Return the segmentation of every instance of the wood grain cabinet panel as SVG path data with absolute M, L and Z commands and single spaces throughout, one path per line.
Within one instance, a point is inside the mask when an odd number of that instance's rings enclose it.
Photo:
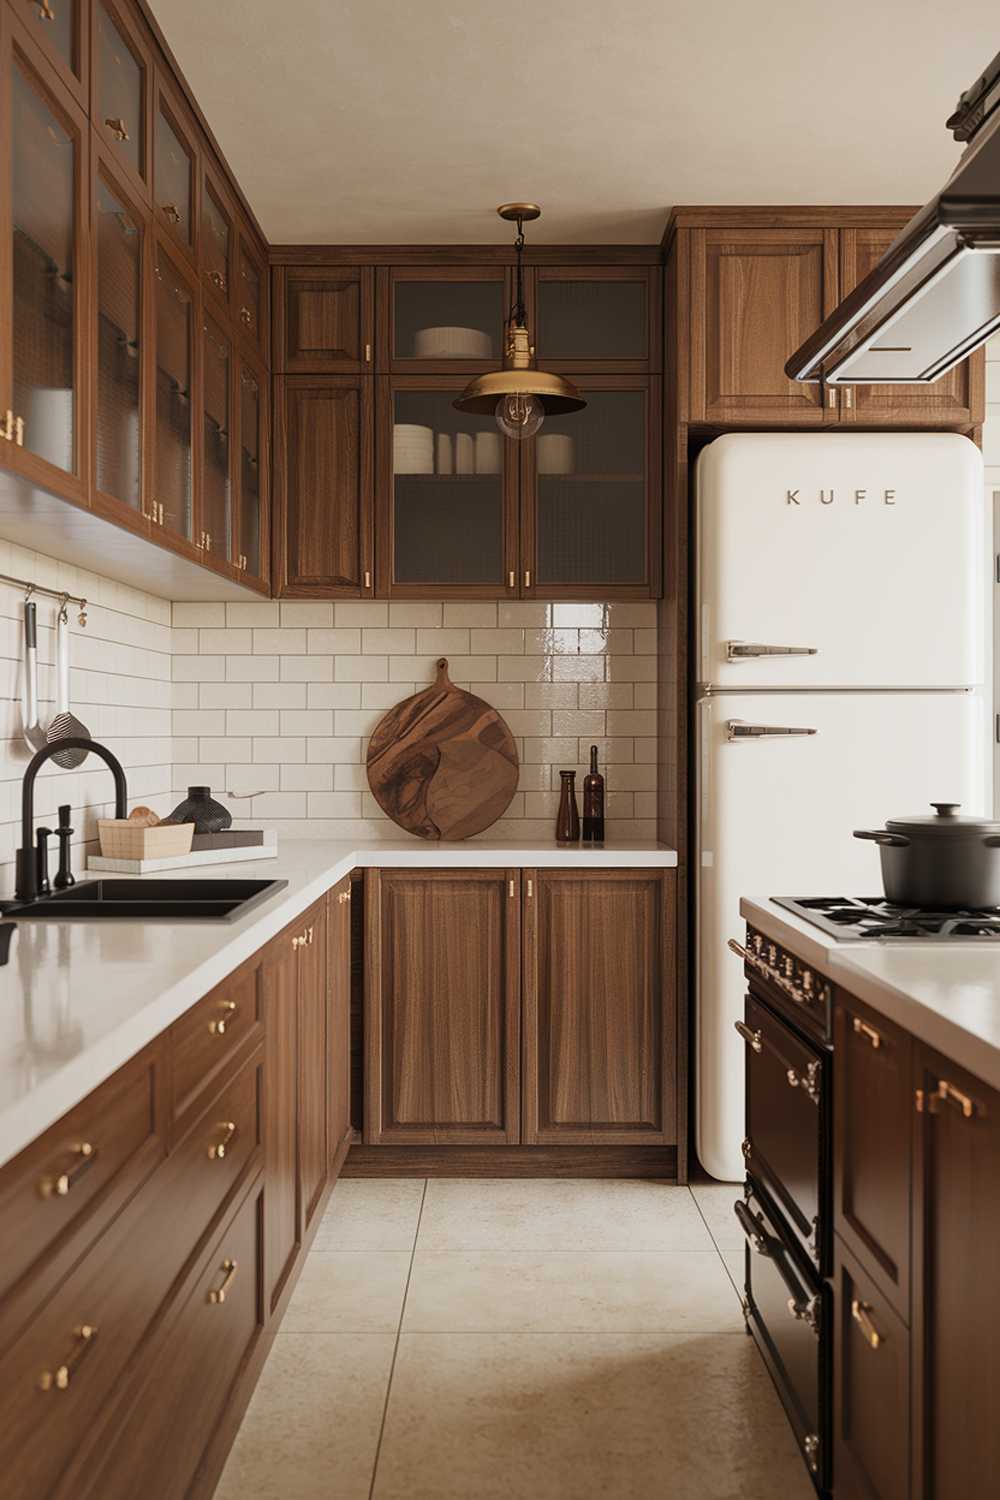
M 783 368 L 788 357 L 834 308 L 838 299 L 838 238 L 836 229 L 722 229 L 697 229 L 692 232 L 692 295 L 690 420 L 715 424 L 819 425 L 837 418 L 836 396 L 831 409 L 820 386 L 790 381 Z
M 373 308 L 373 269 L 369 267 L 278 267 L 275 272 L 275 369 L 292 373 L 359 373 L 372 370 Z
M 80 105 L 87 109 L 90 81 L 89 45 L 90 27 L 90 0 L 22 0 L 17 0 L 12 8 L 20 17 L 25 30 Z
M 331 1165 L 335 1162 L 351 1127 L 351 1046 L 352 950 L 351 935 L 352 913 L 352 879 L 348 875 L 329 893 L 327 951 L 327 988 L 329 1007 L 329 1156 Z
M 970 426 L 983 422 L 985 414 L 985 351 L 980 349 L 964 362 L 932 384 L 868 385 L 840 388 L 840 416 L 843 421 L 875 426 Z M 896 237 L 896 231 L 882 228 L 849 228 L 840 231 L 840 294 L 843 298 L 866 277 Z
M 297 1123 L 298 1052 L 298 948 L 292 945 L 293 932 L 289 928 L 267 945 L 262 966 L 265 1012 L 267 1085 L 264 1104 L 264 1155 L 267 1189 L 264 1223 L 265 1247 L 264 1253 L 266 1306 L 268 1314 L 274 1311 L 300 1249 Z
M 172 1115 L 176 1135 L 180 1137 L 199 1108 L 207 1090 L 216 1085 L 243 1048 L 259 1046 L 263 1039 L 264 1004 L 260 966 L 250 964 L 226 980 L 176 1022 L 171 1030 L 172 1062 Z
M 674 941 L 674 884 L 672 871 L 538 871 L 525 874 L 524 1025 L 524 1140 L 526 1144 L 658 1144 L 676 1141 L 674 1079 L 675 1017 L 669 963 Z
M 366 1143 L 463 1144 L 513 1144 L 519 1141 L 520 875 L 517 870 L 368 871 L 366 882 L 368 972 L 366 998 Z
M 873 1283 L 839 1238 L 835 1238 L 834 1301 L 834 1467 L 836 1500 L 908 1500 L 910 1493 L 909 1455 L 910 1349 L 909 1332 L 878 1286 Z
M 329 1161 L 328 1126 L 329 1071 L 332 1064 L 329 998 L 327 992 L 327 916 L 325 903 L 309 916 L 304 926 L 305 943 L 298 951 L 298 973 L 299 1077 L 298 1090 L 300 1198 L 304 1233 L 309 1228 L 325 1188 Z
M 1000 1222 L 1000 1094 L 919 1043 L 915 1045 L 915 1079 L 920 1109 L 915 1111 L 913 1316 L 914 1378 L 913 1443 L 914 1500 L 960 1500 L 987 1493 L 1000 1470 L 1000 1424 L 997 1420 L 997 1392 L 1000 1388 L 1000 1339 L 995 1293 Z
M 286 597 L 370 596 L 373 587 L 371 382 L 365 378 L 287 376 L 276 381 L 275 418 L 275 555 L 276 593 Z
M 847 995 L 839 994 L 835 1016 L 835 1111 L 834 1180 L 836 1232 L 873 1275 L 905 1322 L 909 1321 L 912 1104 L 912 1038 Z

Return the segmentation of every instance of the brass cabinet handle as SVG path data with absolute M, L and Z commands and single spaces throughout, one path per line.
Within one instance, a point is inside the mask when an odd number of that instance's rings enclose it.
M 828 388 L 828 404 L 830 408 L 835 408 L 837 403 L 837 393 L 835 388 Z
M 209 273 L 209 278 L 214 285 L 220 290 L 225 290 L 226 286 L 226 277 L 220 271 L 214 270 Z
M 70 1169 L 53 1177 L 43 1177 L 38 1185 L 39 1194 L 44 1200 L 55 1196 L 66 1197 L 73 1187 L 93 1165 L 97 1158 L 98 1152 L 91 1142 L 83 1141 L 72 1148 L 78 1159 Z
M 52 10 L 48 0 L 31 0 L 29 1 L 37 6 L 38 14 L 37 19 L 51 21 L 56 19 L 55 12 Z
M 363 574 L 363 587 L 367 589 L 371 588 L 372 580 L 371 571 L 366 569 Z
M 856 1298 L 851 1301 L 851 1315 L 854 1322 L 858 1325 L 867 1344 L 873 1350 L 878 1350 L 883 1341 L 869 1314 L 871 1310 L 869 1305 Z
M 306 938 L 304 934 L 303 935 L 292 937 L 291 944 L 293 950 L 297 950 L 305 946 L 306 942 Z
M 221 1160 L 225 1158 L 228 1148 L 236 1137 L 237 1131 L 237 1124 L 231 1121 L 221 1122 L 221 1127 L 224 1133 L 222 1139 L 208 1148 L 208 1155 L 211 1160 Z
M 169 203 L 162 206 L 162 211 L 167 220 L 177 226 L 182 220 L 182 216 L 177 207 L 173 203 Z
M 848 410 L 852 409 L 853 403 L 853 397 L 852 388 L 846 386 L 843 390 L 845 406 Z
M 942 1103 L 950 1103 L 959 1108 L 964 1118 L 971 1119 L 978 1113 L 978 1106 L 972 1098 L 958 1089 L 947 1080 L 941 1079 L 936 1090 L 930 1095 L 929 1108 L 931 1113 L 939 1112 L 938 1105 Z
M 222 1036 L 226 1033 L 229 1023 L 235 1019 L 238 1012 L 238 1006 L 236 1002 L 231 1000 L 222 1001 L 220 1008 L 222 1014 L 210 1022 L 208 1028 L 212 1035 Z
M 13 411 L 7 408 L 2 428 L 0 428 L 0 434 L 6 441 L 13 442 L 14 440 L 15 420 Z
M 874 1028 L 856 1016 L 852 1020 L 854 1034 L 866 1037 L 874 1050 L 878 1050 L 882 1044 L 881 1034 Z
M 306 939 L 307 945 L 312 946 L 314 939 L 314 927 L 311 925 L 306 932 Z
M 206 550 L 212 550 L 212 537 L 210 533 L 206 532 L 205 535 L 205 542 Z
M 72 1376 L 93 1344 L 98 1332 L 97 1327 L 91 1324 L 84 1323 L 73 1329 L 76 1346 L 65 1362 L 61 1364 L 54 1370 L 43 1371 L 38 1382 L 40 1390 L 47 1392 L 54 1390 L 64 1391 L 69 1387 Z
M 524 586 L 528 589 L 531 585 L 531 574 L 530 570 L 525 570 L 524 575 Z
M 339 904 L 345 904 L 350 902 L 351 898 L 350 890 L 345 892 L 338 893 L 337 899 Z
M 364 348 L 364 354 L 365 362 L 370 363 L 372 359 L 372 346 L 370 342 L 366 342 Z
M 14 429 L 14 437 L 15 445 L 19 447 L 24 447 L 25 424 L 24 419 L 19 416 L 15 418 Z
M 735 1029 L 756 1054 L 762 1052 L 762 1032 L 758 1030 L 753 1030 L 738 1019 L 734 1024 Z
M 254 323 L 254 318 L 252 310 L 248 306 L 244 305 L 240 309 L 240 316 L 241 320 L 245 326 L 249 327 Z
M 511 569 L 508 574 L 508 588 L 515 588 L 516 578 L 516 573 Z
M 119 117 L 115 118 L 107 117 L 104 122 L 113 135 L 121 142 L 128 142 L 130 138 L 125 121 Z
M 225 1302 L 227 1293 L 238 1271 L 238 1262 L 227 1256 L 223 1261 L 220 1269 L 224 1272 L 224 1278 L 220 1286 L 209 1290 L 208 1295 L 208 1302 L 213 1305 L 220 1305 Z
M 508 890 L 509 898 L 513 898 L 515 894 L 515 881 L 511 878 L 508 883 Z
M 813 1103 L 818 1105 L 820 1100 L 820 1083 L 821 1065 L 817 1062 L 809 1062 L 804 1075 L 799 1074 L 795 1068 L 788 1068 L 786 1072 L 786 1081 L 791 1088 L 801 1088 L 809 1096 Z
M 526 882 L 526 894 L 529 899 L 533 897 L 533 880 L 529 877 Z

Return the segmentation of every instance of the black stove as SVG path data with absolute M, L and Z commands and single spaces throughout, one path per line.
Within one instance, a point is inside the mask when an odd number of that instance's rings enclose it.
M 1000 940 L 1000 908 L 936 911 L 892 904 L 883 898 L 831 897 L 801 898 L 773 897 L 774 902 L 841 941 L 865 939 L 944 940 Z

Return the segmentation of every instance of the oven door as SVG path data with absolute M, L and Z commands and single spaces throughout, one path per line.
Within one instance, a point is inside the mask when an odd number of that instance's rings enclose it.
M 735 1024 L 746 1045 L 747 1136 L 743 1147 L 748 1169 L 787 1217 L 813 1267 L 821 1277 L 829 1274 L 832 1254 L 829 1054 L 814 1047 L 762 1002 L 751 989 L 746 998 L 745 1021 Z
M 752 1180 L 748 1178 L 745 1201 L 736 1201 L 735 1212 L 746 1239 L 746 1313 L 748 1328 L 762 1352 L 790 1420 L 805 1461 L 819 1489 L 828 1484 L 831 1300 L 829 1287 L 813 1277 L 798 1247 L 782 1237 L 783 1223 L 761 1195 Z

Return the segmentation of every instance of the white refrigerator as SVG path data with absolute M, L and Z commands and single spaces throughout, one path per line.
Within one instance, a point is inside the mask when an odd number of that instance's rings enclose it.
M 741 937 L 740 896 L 872 896 L 882 894 L 877 849 L 852 838 L 854 828 L 880 826 L 886 818 L 927 811 L 930 801 L 952 801 L 977 814 L 987 810 L 989 717 L 986 693 L 986 572 L 984 477 L 979 449 L 959 435 L 878 433 L 723 435 L 703 449 L 696 466 L 695 838 L 697 1151 L 705 1170 L 724 1181 L 743 1177 L 744 1049 L 733 1023 L 742 1016 L 745 990 L 741 963 L 726 949 L 729 936 Z

